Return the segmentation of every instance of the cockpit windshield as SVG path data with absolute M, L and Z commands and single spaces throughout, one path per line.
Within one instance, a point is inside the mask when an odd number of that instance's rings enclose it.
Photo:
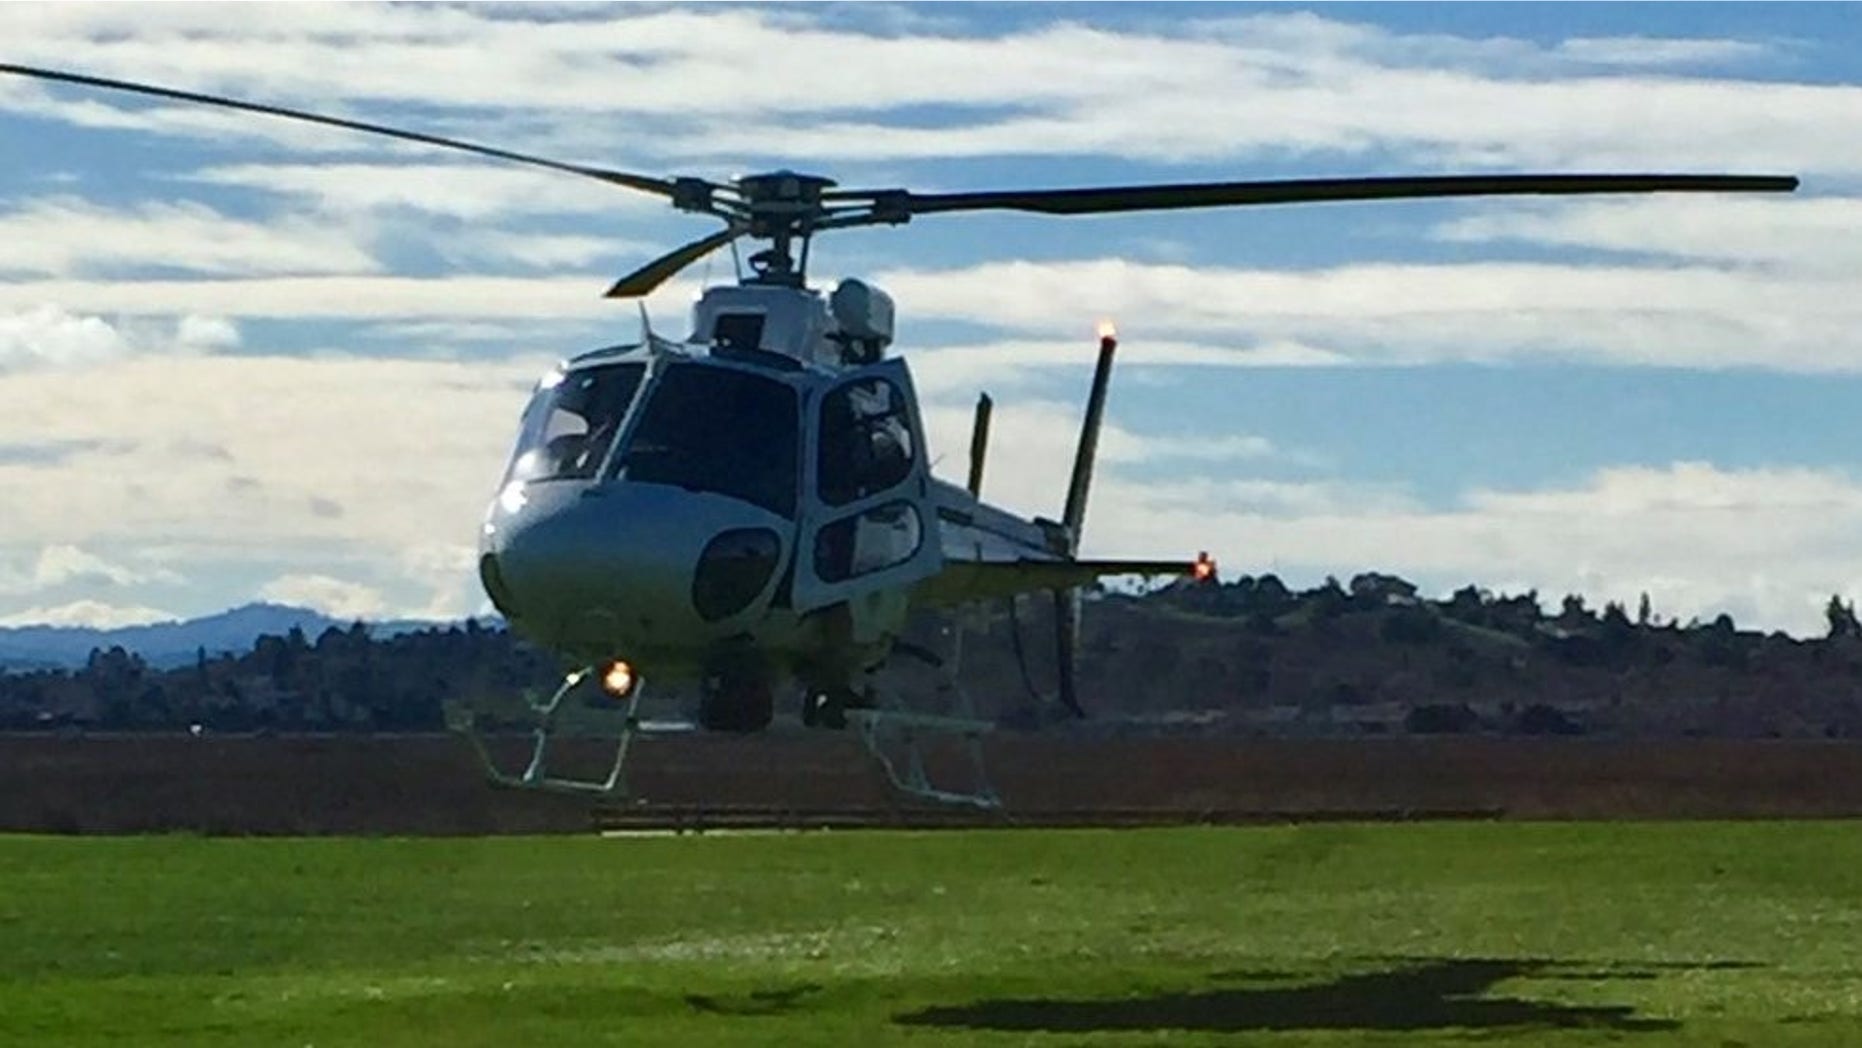
M 666 484 L 734 497 L 792 519 L 796 511 L 799 423 L 796 391 L 787 385 L 750 372 L 710 365 L 680 364 L 667 368 L 651 389 L 639 421 L 620 460 L 621 475 L 629 480 Z
M 506 483 L 594 477 L 623 422 L 646 371 L 643 363 L 621 363 L 576 369 L 551 375 L 542 382 L 528 409 Z

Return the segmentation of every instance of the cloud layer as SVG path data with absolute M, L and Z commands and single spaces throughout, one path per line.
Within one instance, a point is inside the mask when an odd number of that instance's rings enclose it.
M 58 66 L 81 54 L 87 70 L 375 119 L 631 170 L 725 175 L 780 164 L 834 169 L 848 181 L 921 188 L 1472 169 L 1748 170 L 1803 174 L 1807 189 L 1793 199 L 1692 197 L 1329 209 L 1245 243 L 1228 218 L 1168 226 L 1106 219 L 1091 238 L 1046 219 L 996 225 L 980 216 L 837 244 L 897 297 L 942 472 L 958 475 L 975 389 L 1001 392 L 990 493 L 1024 512 L 1055 513 L 1077 422 L 1042 380 L 1091 362 L 1071 336 L 1110 312 L 1127 331 L 1120 381 L 1215 368 L 1560 364 L 1783 370 L 1845 381 L 1861 370 L 1862 76 L 1796 74 L 1825 44 L 1781 14 L 1775 33 L 1749 39 L 1673 31 L 1561 38 L 1401 30 L 1324 14 L 883 8 L 59 5 L 0 6 L 10 61 Z M 694 234 L 694 224 L 640 194 L 329 130 L 9 79 L 0 80 L 0 145 L 19 161 L 0 177 L 0 491 L 0 619 L 117 622 L 269 596 L 341 614 L 462 614 L 483 606 L 471 578 L 471 542 L 528 385 L 552 355 L 594 333 L 631 338 L 633 310 L 596 297 L 618 271 Z M 1441 588 L 1469 582 L 1631 600 L 1646 589 L 1660 611 L 1814 630 L 1828 592 L 1862 590 L 1862 496 L 1847 470 L 1672 461 L 1604 463 L 1580 478 L 1473 484 L 1431 501 L 1231 419 L 1201 419 L 1208 439 L 1144 432 L 1113 419 L 1086 539 L 1092 553 L 1170 555 L 1214 549 L 1231 570 L 1279 569 L 1297 578 L 1380 568 Z M 703 277 L 696 268 L 650 303 L 670 331 Z

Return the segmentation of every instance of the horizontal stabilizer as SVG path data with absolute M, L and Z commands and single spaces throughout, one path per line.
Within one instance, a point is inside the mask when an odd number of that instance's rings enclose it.
M 1103 577 L 1127 575 L 1154 576 L 1194 576 L 1197 562 L 1184 560 L 1055 560 L 948 562 L 939 574 L 919 584 L 915 596 L 932 604 L 947 605 L 1002 598 L 1021 593 L 1057 590 L 1083 585 Z

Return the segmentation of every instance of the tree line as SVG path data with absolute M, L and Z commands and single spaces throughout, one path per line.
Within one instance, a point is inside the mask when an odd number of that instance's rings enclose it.
M 1394 696 L 1415 706 L 1516 695 L 1521 703 L 1556 697 L 1656 703 L 1663 692 L 1713 693 L 1734 699 L 1755 689 L 1756 675 L 1768 675 L 1773 693 L 1783 680 L 1818 703 L 1846 703 L 1862 686 L 1862 630 L 1853 603 L 1831 596 L 1826 637 L 1806 641 L 1739 630 L 1729 615 L 1685 623 L 1660 618 L 1645 595 L 1633 612 L 1614 601 L 1597 610 L 1573 594 L 1548 611 L 1535 591 L 1507 596 L 1468 586 L 1439 601 L 1421 598 L 1413 584 L 1391 575 L 1367 573 L 1296 592 L 1272 574 L 1215 582 L 1182 582 L 1139 595 L 1099 594 L 1103 602 L 1139 612 L 1145 622 L 1139 640 L 1093 627 L 1114 613 L 1089 601 L 1082 671 L 1092 680 L 1129 674 L 1131 692 L 1154 691 L 1137 705 L 1156 710 L 1190 694 L 1206 706 L 1301 702 L 1317 688 L 1326 699 L 1349 703 Z M 1 731 L 420 732 L 442 730 L 448 701 L 552 689 L 564 669 L 555 658 L 497 626 L 467 623 L 376 638 L 363 623 L 327 629 L 313 640 L 299 630 L 259 637 L 247 652 L 198 653 L 192 664 L 162 669 L 119 647 L 93 650 L 82 668 L 0 673 Z M 1216 621 L 1234 643 L 1192 664 L 1178 656 L 1185 612 L 1202 622 Z M 1018 692 L 1020 684 L 1003 663 L 970 686 L 980 694 Z

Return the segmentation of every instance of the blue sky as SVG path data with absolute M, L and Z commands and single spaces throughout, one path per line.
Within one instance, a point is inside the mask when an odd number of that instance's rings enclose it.
M 1828 594 L 1862 592 L 1862 76 L 1862 23 L 1845 4 L 1429 5 L 369 6 L 5 5 L 4 61 L 55 66 L 357 116 L 640 173 L 718 176 L 782 165 L 826 173 L 849 185 L 945 189 L 1367 174 L 1546 171 L 1730 171 L 1800 175 L 1793 198 L 1711 196 L 1387 203 L 1074 219 L 976 214 L 849 232 L 817 244 L 817 281 L 861 274 L 892 290 L 944 473 L 960 475 L 969 404 L 986 387 L 999 403 L 988 496 L 1023 512 L 1056 512 L 1099 317 L 1115 317 L 1125 337 L 1085 545 L 1104 556 L 1215 552 L 1228 574 L 1274 570 L 1300 586 L 1369 569 L 1399 573 L 1440 594 L 1465 584 L 1633 602 L 1646 591 L 1659 614 L 1815 633 Z M 258 598 L 308 603 L 341 615 L 459 615 L 484 607 L 470 574 L 472 540 L 530 381 L 555 358 L 636 334 L 635 310 L 596 297 L 617 274 L 711 227 L 623 190 L 332 131 L 21 81 L 0 92 L 0 622 L 126 622 L 195 614 Z M 730 278 L 728 257 L 695 267 L 650 302 L 657 327 L 677 331 L 701 282 Z

